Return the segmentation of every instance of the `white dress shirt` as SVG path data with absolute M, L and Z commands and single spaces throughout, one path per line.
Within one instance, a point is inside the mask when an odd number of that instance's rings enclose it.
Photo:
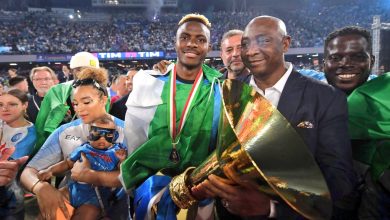
M 260 94 L 268 100 L 273 106 L 277 107 L 278 103 L 279 103 L 280 97 L 284 88 L 288 78 L 292 72 L 293 66 L 291 63 L 287 62 L 285 63 L 289 66 L 287 70 L 281 78 L 271 87 L 265 89 L 265 91 L 261 90 L 256 84 L 253 75 L 251 77 L 249 84 L 251 86 Z M 272 200 L 270 202 L 270 213 L 268 217 L 274 218 L 277 216 L 275 204 L 278 201 Z
M 264 97 L 276 107 L 277 107 L 278 103 L 279 103 L 280 97 L 284 88 L 288 78 L 292 72 L 293 66 L 291 63 L 287 62 L 285 63 L 289 66 L 287 70 L 281 78 L 271 87 L 265 89 L 265 91 L 261 90 L 256 84 L 253 75 L 251 77 L 249 85 L 255 88 L 256 91 Z

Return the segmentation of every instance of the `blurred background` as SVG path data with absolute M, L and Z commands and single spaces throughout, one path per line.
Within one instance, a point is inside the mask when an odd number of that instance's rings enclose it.
M 246 24 L 255 16 L 270 15 L 278 17 L 286 22 L 288 34 L 292 36 L 292 44 L 286 56 L 287 61 L 293 62 L 297 68 L 321 70 L 323 46 L 326 35 L 336 29 L 348 25 L 357 25 L 371 30 L 373 34 L 373 47 L 377 62 L 373 70 L 374 74 L 390 71 L 390 44 L 384 44 L 390 40 L 390 0 L 230 0 L 66 0 L 0 0 L 0 78 L 6 78 L 8 69 L 13 68 L 21 75 L 27 75 L 32 67 L 39 66 L 49 66 L 57 72 L 61 71 L 63 65 L 67 65 L 72 55 L 80 51 L 88 51 L 94 53 L 111 74 L 125 74 L 130 67 L 149 68 L 161 59 L 175 59 L 174 40 L 177 23 L 184 14 L 194 12 L 203 13 L 212 23 L 212 50 L 208 55 L 206 62 L 217 68 L 223 67 L 220 57 L 220 40 L 224 32 L 233 29 L 244 29 Z

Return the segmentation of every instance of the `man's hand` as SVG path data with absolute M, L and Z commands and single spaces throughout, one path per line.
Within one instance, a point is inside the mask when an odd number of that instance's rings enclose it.
M 154 65 L 153 66 L 153 70 L 158 71 L 161 73 L 165 73 L 167 71 L 167 67 L 171 64 L 171 62 L 166 60 L 163 60 L 158 63 Z
M 231 180 L 225 179 L 214 175 L 210 175 L 209 178 L 197 186 L 192 188 L 192 194 L 197 198 L 203 199 L 209 197 L 217 197 L 221 198 L 223 204 L 228 211 L 234 214 L 241 216 L 248 216 L 269 215 L 270 211 L 270 198 L 266 195 L 262 193 L 257 189 L 253 187 L 249 187 L 241 185 L 233 184 Z
M 88 182 L 88 179 L 85 174 L 92 169 L 90 163 L 86 157 L 84 153 L 81 153 L 81 157 L 82 161 L 78 161 L 75 163 L 74 164 L 72 169 L 71 170 L 71 178 L 76 181 L 81 182 Z

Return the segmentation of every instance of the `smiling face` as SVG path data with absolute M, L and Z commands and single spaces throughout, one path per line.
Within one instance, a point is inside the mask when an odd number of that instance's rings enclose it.
M 247 26 L 242 37 L 241 50 L 241 56 L 245 65 L 255 77 L 262 77 L 274 75 L 280 72 L 284 73 L 284 53 L 287 52 L 290 42 L 290 37 L 286 35 L 284 25 L 281 21 L 274 18 L 266 17 L 259 17 L 252 20 Z
M 106 102 L 108 97 L 101 94 L 103 93 L 91 85 L 84 85 L 78 87 L 74 89 L 74 96 L 73 103 L 74 109 L 77 114 L 82 120 L 85 124 L 89 124 L 94 121 L 107 114 L 105 108 Z
M 209 45 L 210 36 L 210 32 L 208 28 L 203 24 L 199 22 L 195 21 L 188 21 L 180 26 L 177 31 L 176 38 L 176 43 L 175 47 L 177 54 L 179 63 L 189 69 L 193 69 L 201 66 L 206 56 L 210 49 L 210 43 Z
M 328 83 L 342 90 L 346 93 L 349 94 L 356 88 L 366 82 L 374 62 L 374 58 L 370 53 L 367 40 L 362 36 L 355 34 L 348 35 L 340 36 L 333 38 L 326 47 L 325 52 L 326 56 L 324 62 L 324 71 Z

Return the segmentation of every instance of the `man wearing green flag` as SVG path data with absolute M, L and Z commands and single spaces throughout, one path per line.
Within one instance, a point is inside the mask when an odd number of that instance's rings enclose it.
M 33 153 L 35 154 L 43 144 L 49 135 L 62 123 L 67 123 L 75 119 L 75 114 L 71 105 L 71 99 L 70 99 L 72 91 L 72 81 L 67 81 L 69 82 L 59 84 L 51 88 L 45 96 L 41 104 L 37 117 L 35 125 L 37 132 L 37 142 Z M 90 53 L 86 52 L 80 52 L 71 57 L 70 63 L 70 67 L 76 80 L 77 79 L 77 75 L 82 69 L 86 67 L 90 67 L 99 68 L 99 61 L 95 56 Z
M 389 208 L 390 202 L 390 172 L 389 168 L 390 164 L 390 142 L 387 140 L 390 135 L 388 125 L 390 117 L 388 98 L 389 90 L 389 76 L 378 77 L 381 79 L 366 82 L 370 74 L 375 58 L 372 53 L 372 40 L 370 32 L 360 27 L 354 26 L 348 26 L 330 33 L 325 40 L 324 55 L 324 70 L 328 83 L 348 94 L 350 136 L 352 141 L 352 149 L 355 162 L 355 169 L 359 176 L 361 183 L 362 193 L 358 210 L 356 214 L 359 219 L 386 219 L 390 218 Z
M 366 170 L 365 181 L 365 185 L 362 196 L 361 203 L 359 210 L 359 219 L 390 219 L 390 123 L 390 101 L 389 97 L 390 91 L 390 72 L 372 80 L 355 89 L 353 93 L 348 97 L 350 134 L 353 145 L 355 159 L 370 166 Z
M 172 178 L 184 172 L 187 168 L 197 166 L 213 151 L 218 124 L 221 100 L 219 88 L 216 84 L 221 75 L 218 71 L 202 64 L 211 47 L 210 42 L 210 29 L 211 25 L 205 16 L 197 14 L 189 14 L 182 18 L 178 25 L 176 40 L 177 63 L 169 65 L 167 73 L 157 76 L 150 75 L 159 73 L 152 71 L 140 71 L 134 78 L 134 86 L 126 104 L 128 108 L 125 119 L 125 133 L 129 149 L 133 151 L 128 158 L 121 166 L 121 179 L 127 191 L 131 191 L 141 185 L 135 192 L 136 218 L 143 219 L 149 215 L 148 208 L 160 200 L 158 204 L 157 218 L 170 219 L 175 218 L 177 209 L 170 196 L 169 191 L 178 189 L 166 189 Z M 152 176 L 160 171 L 166 176 Z M 149 201 L 157 201 L 149 205 Z M 161 200 L 157 199 L 160 194 Z

